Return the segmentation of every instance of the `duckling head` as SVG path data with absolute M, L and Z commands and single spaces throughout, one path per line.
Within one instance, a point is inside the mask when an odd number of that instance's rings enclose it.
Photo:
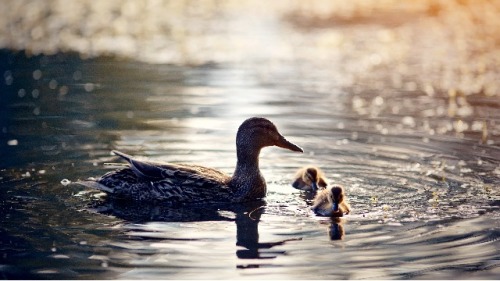
M 332 211 L 335 212 L 339 212 L 339 206 L 344 200 L 344 192 L 342 187 L 340 186 L 333 186 L 330 191 L 330 196 L 328 196 L 328 199 L 332 205 Z
M 265 118 L 257 117 L 246 119 L 239 127 L 237 134 L 236 142 L 238 148 L 247 148 L 256 151 L 260 151 L 261 148 L 269 146 L 276 146 L 298 152 L 303 152 L 303 150 L 298 146 L 288 141 L 285 137 L 281 135 L 276 127 L 272 122 Z
M 318 187 L 319 176 L 318 175 L 318 171 L 316 168 L 312 167 L 306 169 L 302 177 L 304 182 L 308 185 L 311 186 L 313 192 L 317 191 Z

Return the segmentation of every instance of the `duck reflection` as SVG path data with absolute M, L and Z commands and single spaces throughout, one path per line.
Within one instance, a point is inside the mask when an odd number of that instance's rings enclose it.
M 244 206 L 245 210 L 236 212 L 237 238 L 236 245 L 245 248 L 236 250 L 237 257 L 241 259 L 271 259 L 275 258 L 279 255 L 285 254 L 285 251 L 269 251 L 267 250 L 264 252 L 260 250 L 264 249 L 270 249 L 276 246 L 282 245 L 288 241 L 299 240 L 302 238 L 295 238 L 287 239 L 276 242 L 265 242 L 263 243 L 259 242 L 259 237 L 258 226 L 261 216 L 265 210 L 265 204 L 259 204 L 255 201 Z M 238 266 L 238 268 L 244 268 L 247 266 Z M 255 267 L 256 265 L 251 266 Z
M 236 256 L 240 259 L 271 259 L 275 258 L 279 255 L 285 254 L 285 251 L 268 251 L 273 247 L 281 245 L 289 241 L 302 239 L 298 238 L 287 239 L 275 242 L 259 242 L 259 233 L 258 226 L 261 217 L 265 210 L 266 202 L 262 200 L 244 203 L 210 206 L 169 206 L 149 204 L 139 204 L 134 202 L 128 201 L 113 200 L 108 198 L 108 200 L 96 202 L 92 204 L 91 209 L 102 214 L 111 215 L 130 222 L 139 223 L 144 223 L 153 221 L 176 222 L 217 221 L 234 221 L 236 224 L 236 245 L 240 247 L 236 252 Z M 244 268 L 249 267 L 237 265 L 238 268 Z M 258 267 L 258 265 L 252 265 L 251 267 Z
M 221 208 L 217 208 L 209 205 L 205 206 L 174 206 L 162 204 L 141 204 L 138 202 L 126 200 L 109 199 L 102 201 L 94 202 L 89 206 L 91 210 L 102 214 L 115 216 L 116 217 L 131 222 L 138 223 L 142 223 L 154 221 L 173 222 L 216 221 L 234 221 L 234 218 L 223 213 Z

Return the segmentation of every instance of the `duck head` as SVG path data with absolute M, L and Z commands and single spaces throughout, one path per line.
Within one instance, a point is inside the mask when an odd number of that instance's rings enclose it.
M 276 127 L 272 122 L 265 118 L 258 117 L 254 117 L 246 120 L 241 124 L 238 130 L 236 142 L 238 148 L 241 148 L 259 152 L 261 148 L 269 146 L 276 146 L 298 152 L 304 152 L 301 148 L 285 139 L 278 131 Z
M 332 210 L 334 213 L 339 212 L 339 206 L 344 200 L 344 192 L 342 187 L 340 186 L 333 186 L 330 191 L 330 193 L 328 197 L 328 199 L 332 205 Z
M 261 174 L 259 168 L 259 155 L 262 148 L 269 146 L 276 146 L 298 152 L 304 152 L 301 148 L 285 139 L 278 131 L 275 125 L 270 121 L 264 118 L 254 117 L 244 121 L 240 126 L 238 130 L 236 139 L 237 161 L 236 167 L 230 182 L 230 186 L 235 190 L 234 195 L 240 201 L 244 201 L 248 198 L 263 198 L 266 194 L 266 184 L 265 180 Z

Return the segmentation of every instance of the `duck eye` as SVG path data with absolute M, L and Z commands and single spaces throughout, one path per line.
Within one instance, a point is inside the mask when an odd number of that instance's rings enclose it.
M 280 138 L 280 136 L 275 133 L 271 131 L 270 134 L 271 134 L 273 139 L 276 141 L 278 141 Z

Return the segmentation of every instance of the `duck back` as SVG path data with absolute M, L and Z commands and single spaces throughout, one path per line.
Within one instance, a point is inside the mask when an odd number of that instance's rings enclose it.
M 213 177 L 208 177 L 199 173 L 193 173 L 192 169 L 171 171 L 171 176 L 155 180 L 147 181 L 137 175 L 133 168 L 130 167 L 108 173 L 96 181 L 101 185 L 106 187 L 112 192 L 108 192 L 112 197 L 117 198 L 131 199 L 135 201 L 161 201 L 172 202 L 176 204 L 191 203 L 205 203 L 230 202 L 232 197 L 232 191 L 223 183 L 230 179 L 228 177 L 217 180 Z

